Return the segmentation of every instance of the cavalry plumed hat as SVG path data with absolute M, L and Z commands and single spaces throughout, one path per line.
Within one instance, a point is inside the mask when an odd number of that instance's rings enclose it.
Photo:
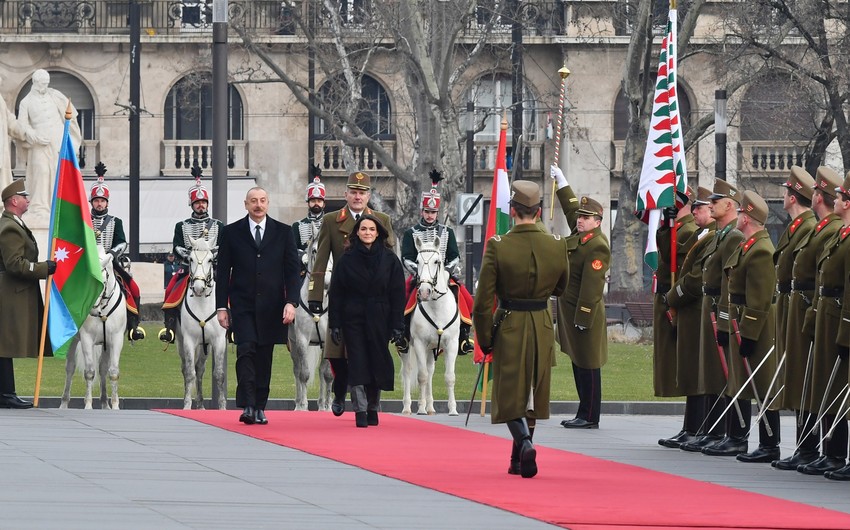
M 441 197 L 437 189 L 438 184 L 443 178 L 440 172 L 434 169 L 429 174 L 431 185 L 431 189 L 427 192 L 422 193 L 421 209 L 425 211 L 435 212 L 439 210 L 441 203 Z

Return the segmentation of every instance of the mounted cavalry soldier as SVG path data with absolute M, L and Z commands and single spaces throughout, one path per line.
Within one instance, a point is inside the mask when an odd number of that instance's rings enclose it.
M 308 246 L 313 239 L 317 237 L 324 217 L 326 189 L 321 180 L 321 169 L 315 165 L 313 169 L 314 176 L 313 181 L 307 185 L 305 200 L 308 206 L 308 216 L 292 224 L 292 228 L 295 242 L 302 265 L 301 276 L 305 275 L 308 258 L 306 252 Z
M 106 166 L 100 161 L 95 168 L 98 179 L 90 191 L 90 199 L 92 223 L 97 243 L 106 252 L 112 255 L 113 261 L 113 267 L 125 296 L 127 315 L 127 336 L 130 341 L 134 341 L 144 339 L 146 335 L 144 329 L 139 327 L 140 319 L 139 313 L 140 299 L 140 290 L 129 272 L 119 262 L 126 252 L 127 244 L 122 220 L 108 213 L 108 204 L 110 192 L 108 186 L 103 182 Z
M 436 169 L 431 171 L 430 176 L 432 185 L 430 191 L 422 194 L 421 205 L 421 218 L 419 222 L 404 233 L 401 250 L 402 263 L 410 275 L 407 281 L 407 303 L 405 307 L 405 338 L 409 340 L 410 320 L 417 303 L 416 289 L 418 270 L 418 251 L 415 244 L 416 239 L 426 243 L 432 242 L 439 237 L 440 243 L 440 250 L 445 268 L 451 275 L 450 287 L 458 303 L 460 326 L 459 355 L 466 355 L 473 351 L 474 345 L 470 335 L 473 298 L 458 277 L 460 256 L 456 239 L 453 229 L 439 222 L 438 217 L 442 198 L 436 189 L 443 176 Z M 409 345 L 406 341 L 397 348 L 401 353 L 405 353 Z
M 176 224 L 173 239 L 173 253 L 180 258 L 180 270 L 173 277 L 166 289 L 164 302 L 162 307 L 165 315 L 165 328 L 159 331 L 159 340 L 168 343 L 173 343 L 175 339 L 175 330 L 180 314 L 180 306 L 185 295 L 188 284 L 189 265 L 188 260 L 191 250 L 191 239 L 203 239 L 209 242 L 211 248 L 218 248 L 220 240 L 220 235 L 224 225 L 220 220 L 210 217 L 208 210 L 209 206 L 209 192 L 201 183 L 201 169 L 196 165 L 191 171 L 197 182 L 188 190 L 189 204 L 192 209 L 191 216 Z

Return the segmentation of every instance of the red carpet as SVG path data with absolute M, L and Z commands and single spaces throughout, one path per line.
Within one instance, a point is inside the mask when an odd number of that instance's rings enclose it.
M 237 411 L 162 411 L 364 469 L 382 475 L 575 530 L 700 528 L 705 529 L 850 529 L 850 515 L 582 455 L 538 446 L 539 475 L 531 480 L 506 474 L 510 448 L 509 441 L 488 435 L 390 414 L 381 414 L 381 426 L 355 429 L 352 412 L 336 419 L 330 413 L 267 411 L 269 426 L 246 426 L 237 422 Z

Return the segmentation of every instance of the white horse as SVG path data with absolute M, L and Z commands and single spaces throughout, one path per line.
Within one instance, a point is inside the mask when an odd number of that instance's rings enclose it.
M 414 240 L 418 253 L 418 276 L 419 280 L 417 305 L 412 316 L 410 326 L 411 345 L 408 353 L 402 355 L 403 414 L 411 414 L 411 387 L 414 381 L 418 381 L 420 393 L 417 414 L 434 414 L 432 383 L 437 355 L 442 352 L 445 362 L 445 380 L 447 389 L 449 415 L 458 415 L 454 391 L 455 379 L 455 364 L 458 347 L 460 324 L 457 301 L 449 289 L 449 272 L 444 268 L 439 236 L 429 243 L 415 236 Z
M 197 409 L 204 409 L 203 380 L 208 355 L 212 353 L 214 365 L 212 380 L 218 395 L 217 409 L 226 409 L 226 400 L 227 394 L 224 382 L 225 372 L 226 330 L 220 326 L 216 317 L 214 265 L 217 248 L 211 248 L 207 239 L 190 239 L 189 266 L 189 285 L 181 309 L 181 317 L 179 329 L 176 335 L 176 343 L 182 362 L 182 372 L 184 380 L 184 410 L 191 410 L 193 402 L 192 395 L 194 389 L 195 397 L 194 403 Z
M 92 409 L 92 388 L 95 376 L 99 372 L 101 395 L 100 400 L 102 409 L 119 410 L 118 381 L 120 373 L 119 368 L 119 361 L 124 342 L 124 334 L 127 320 L 125 298 L 113 269 L 112 256 L 101 249 L 99 257 L 104 282 L 104 286 L 98 299 L 69 347 L 66 359 L 66 380 L 60 408 L 65 410 L 69 405 L 72 379 L 77 367 L 76 359 L 78 350 L 82 351 L 83 362 L 81 366 L 86 384 L 85 409 Z M 111 397 L 107 399 L 106 379 L 107 375 L 111 383 Z
M 324 278 L 324 290 L 322 304 L 324 311 L 321 315 L 313 315 L 306 306 L 313 266 L 317 252 L 318 244 L 317 238 L 313 238 L 308 245 L 305 255 L 307 270 L 300 292 L 301 300 L 297 308 L 295 321 L 289 325 L 289 344 L 293 367 L 296 389 L 295 410 L 308 410 L 307 389 L 312 385 L 317 367 L 320 367 L 320 389 L 317 402 L 319 411 L 330 411 L 333 376 L 329 361 L 323 358 L 323 350 L 327 336 L 328 314 L 328 291 L 333 261 L 330 255 Z

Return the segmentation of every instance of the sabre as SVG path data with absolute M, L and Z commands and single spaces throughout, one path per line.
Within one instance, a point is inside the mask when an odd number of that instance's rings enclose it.
M 820 422 L 825 414 L 819 415 L 816 419 L 812 427 L 806 433 L 801 436 L 800 440 L 801 440 L 795 448 L 795 452 L 799 449 L 802 444 L 802 440 L 803 440 L 813 433 L 819 426 Z M 827 408 L 831 408 L 839 399 L 843 393 L 848 387 L 846 384 L 844 387 L 832 401 Z
M 474 386 L 471 399 L 468 408 L 465 422 L 465 426 L 467 426 L 475 396 L 477 388 L 482 380 L 485 367 L 487 354 L 484 354 L 479 371 L 476 382 Z M 494 349 L 499 329 L 502 323 L 510 313 L 509 309 L 508 311 L 503 311 L 496 321 L 494 323 L 492 329 L 492 335 L 491 344 Z M 484 401 L 482 401 L 482 411 L 481 415 L 484 416 Z
M 804 377 L 799 411 L 801 411 L 797 418 L 797 423 L 798 427 L 803 425 L 803 415 L 802 413 L 805 409 L 804 405 L 808 390 L 809 382 L 813 361 L 813 341 L 810 341 L 810 344 Z
M 725 353 L 722 346 L 718 343 L 718 328 L 715 311 L 710 311 L 709 313 L 713 329 L 714 337 L 722 370 L 728 387 L 728 367 L 725 356 Z M 739 420 L 739 424 L 742 428 L 747 426 L 737 401 L 732 401 Z M 722 419 L 723 415 L 720 416 Z
M 769 397 L 783 365 L 786 359 L 787 350 L 780 359 L 775 373 L 765 394 L 765 401 Z M 760 410 L 756 418 L 755 425 L 762 419 L 766 411 L 778 397 L 785 387 L 783 384 L 773 397 L 765 407 L 766 408 Z
M 714 429 L 720 421 L 725 415 L 732 406 L 733 404 L 737 403 L 737 399 L 740 395 L 747 387 L 749 381 L 745 381 L 744 383 L 738 391 L 732 398 L 732 402 L 726 407 L 720 417 L 715 422 L 709 430 L 710 431 Z M 761 368 L 774 350 L 775 346 L 772 346 L 768 352 L 757 366 L 750 376 L 751 379 Z
M 800 442 L 797 447 L 799 450 L 799 446 L 802 442 L 802 440 L 809 436 L 814 430 L 814 429 L 819 427 L 820 420 L 822 419 L 827 409 L 837 402 L 839 395 L 827 406 L 826 404 L 826 400 L 833 384 L 841 363 L 841 358 L 837 357 L 828 381 L 820 404 L 817 418 L 814 424 L 805 435 L 801 437 Z M 811 412 L 810 410 L 807 416 L 807 421 L 811 416 Z
M 704 418 L 701 424 L 697 430 L 695 435 L 700 435 L 705 433 L 704 428 L 706 423 L 711 416 L 711 414 L 717 405 L 721 401 L 721 397 L 725 392 L 728 387 L 728 381 L 722 390 L 717 396 L 712 405 L 709 409 Z
M 477 378 L 473 390 L 467 410 L 466 418 L 465 422 L 465 426 L 468 426 L 468 421 L 470 417 L 471 412 L 477 388 L 481 382 L 483 374 L 484 366 L 485 362 L 486 361 L 482 360 L 481 365 L 479 369 Z M 486 353 L 485 356 L 486 359 Z
M 758 390 L 754 379 L 752 370 L 748 358 L 741 356 L 746 371 L 748 375 L 748 379 L 754 396 L 759 413 L 758 417 L 763 417 L 764 406 L 762 401 L 759 396 Z M 732 317 L 731 321 L 739 348 L 740 348 L 742 340 L 737 320 Z M 766 420 L 764 422 L 765 430 L 768 436 L 772 437 L 773 433 L 771 428 Z
M 559 103 L 555 135 L 554 158 L 554 165 L 559 167 L 560 151 L 560 145 L 562 141 L 562 127 L 564 110 L 566 95 L 566 78 L 570 75 L 570 71 L 565 65 L 557 71 L 561 78 L 561 86 L 559 98 Z M 550 221 L 553 219 L 556 189 L 556 183 L 553 179 L 552 186 L 550 209 Z
M 845 385 L 846 392 L 841 392 L 844 393 L 844 397 L 838 409 L 838 414 L 836 415 L 836 419 L 840 418 L 847 413 L 847 410 L 843 410 L 847 401 L 850 396 L 850 386 Z M 840 422 L 836 420 L 824 436 L 824 441 L 828 441 L 831 440 L 833 432 Z

